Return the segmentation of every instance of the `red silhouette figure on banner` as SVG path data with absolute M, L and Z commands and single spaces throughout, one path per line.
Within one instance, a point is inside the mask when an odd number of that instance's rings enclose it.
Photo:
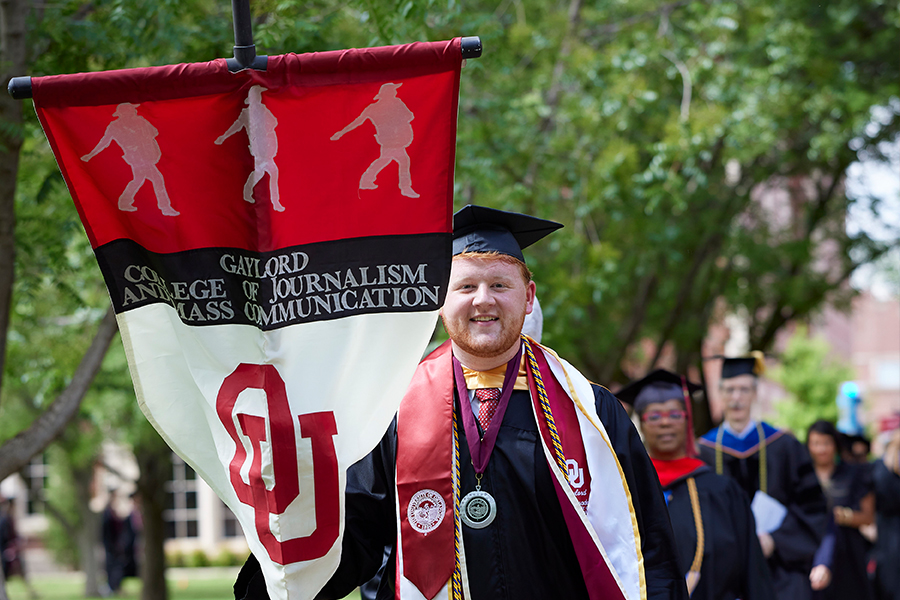
M 411 184 L 410 159 L 405 149 L 413 142 L 413 130 L 410 124 L 415 116 L 397 95 L 396 90 L 403 84 L 384 83 L 374 98 L 375 102 L 367 106 L 358 117 L 343 129 L 332 136 L 331 140 L 338 140 L 346 133 L 360 126 L 367 120 L 371 121 L 376 130 L 375 137 L 381 148 L 380 156 L 374 160 L 361 176 L 359 189 L 375 189 L 379 186 L 374 182 L 378 174 L 392 161 L 397 162 L 399 169 L 399 185 L 402 195 L 411 198 L 418 198 L 419 194 L 414 191 Z
M 246 129 L 249 140 L 250 153 L 254 158 L 254 169 L 245 184 L 243 191 L 243 197 L 246 202 L 254 203 L 253 189 L 265 174 L 269 174 L 269 195 L 275 211 L 284 211 L 284 207 L 280 202 L 278 183 L 278 169 L 274 160 L 278 150 L 278 142 L 275 129 L 279 123 L 271 111 L 263 104 L 261 94 L 268 89 L 256 85 L 250 88 L 245 103 L 249 107 L 242 110 L 238 118 L 225 133 L 215 140 L 215 145 L 220 145 L 229 137 L 242 129 Z
M 132 212 L 138 210 L 134 205 L 135 196 L 146 180 L 151 182 L 157 199 L 157 204 L 163 215 L 177 217 L 180 213 L 172 208 L 170 199 L 166 190 L 163 176 L 156 166 L 161 157 L 161 151 L 155 139 L 160 133 L 148 120 L 138 114 L 136 109 L 139 105 L 125 102 L 118 105 L 113 115 L 116 119 L 108 125 L 102 138 L 90 153 L 81 157 L 81 161 L 89 161 L 115 141 L 123 151 L 123 160 L 132 168 L 133 178 L 128 184 L 118 199 L 118 210 Z

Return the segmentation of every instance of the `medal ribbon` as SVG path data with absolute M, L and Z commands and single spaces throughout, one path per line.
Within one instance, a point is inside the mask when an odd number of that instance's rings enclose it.
M 513 392 L 515 378 L 521 361 L 522 348 L 521 343 L 515 358 L 508 362 L 501 395 L 496 411 L 488 427 L 484 432 L 483 438 L 479 435 L 473 410 L 465 408 L 463 402 L 469 397 L 461 364 L 454 355 L 452 359 L 456 385 L 461 407 L 461 415 L 475 473 L 480 476 L 486 469 L 499 432 L 499 428 Z

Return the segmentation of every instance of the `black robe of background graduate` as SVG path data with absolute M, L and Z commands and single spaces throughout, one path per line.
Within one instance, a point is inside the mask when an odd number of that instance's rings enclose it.
M 494 522 L 480 531 L 463 526 L 468 576 L 473 599 L 510 599 L 587 598 L 587 592 L 543 452 L 529 394 L 525 391 L 514 391 L 503 419 L 496 443 L 482 481 L 482 487 L 494 496 L 499 511 Z M 382 564 L 384 546 L 392 546 L 396 539 L 396 514 L 394 476 L 396 432 L 393 424 L 376 449 L 348 470 L 345 529 L 340 566 L 318 598 L 341 598 L 372 577 Z M 684 599 L 688 597 L 677 564 L 674 542 L 662 492 L 651 463 L 635 429 L 621 405 L 606 389 L 594 387 L 596 409 L 617 455 L 630 490 L 639 527 L 649 599 Z M 235 585 L 235 597 L 255 600 L 266 597 L 264 582 L 252 555 Z M 461 489 L 474 489 L 475 478 L 462 423 L 457 416 L 460 441 Z M 395 554 L 392 550 L 377 597 L 381 599 L 394 598 Z M 603 486 L 595 484 L 593 494 L 603 494 Z
M 806 448 L 789 433 L 762 423 L 766 444 L 767 494 L 785 506 L 787 513 L 780 527 L 770 533 L 775 543 L 775 551 L 767 561 L 771 573 L 777 596 L 780 600 L 804 600 L 811 597 L 809 578 L 813 558 L 827 527 L 826 503 Z M 742 440 L 725 431 L 722 436 L 722 459 L 723 473 L 735 479 L 750 501 L 760 487 L 759 434 L 754 430 Z M 716 442 L 719 427 L 700 438 L 700 458 L 714 469 L 716 468 Z
M 813 593 L 813 597 L 818 600 L 842 600 L 846 598 L 857 600 L 869 600 L 874 598 L 867 572 L 868 556 L 871 545 L 863 536 L 858 527 L 843 526 L 836 524 L 832 517 L 827 533 L 820 549 L 827 548 L 829 557 L 816 557 L 816 564 L 826 564 L 831 571 L 831 583 L 824 589 Z M 861 500 L 873 491 L 871 472 L 868 465 L 856 465 L 839 462 L 832 473 L 829 486 L 825 489 L 829 510 L 835 507 L 844 507 L 856 511 L 861 511 Z
M 873 556 L 876 562 L 875 585 L 876 599 L 881 600 L 900 600 L 900 475 L 888 468 L 882 459 L 874 464 L 872 475 L 876 497 L 876 519 L 878 535 L 875 545 Z M 900 444 L 889 448 L 891 452 L 900 453 Z
M 693 562 L 698 539 L 687 480 L 693 478 L 696 485 L 703 526 L 704 548 L 699 581 L 691 596 L 692 600 L 769 600 L 775 596 L 770 575 L 756 535 L 755 524 L 746 496 L 732 479 L 716 475 L 705 464 L 663 486 L 676 541 L 681 571 L 687 573 Z

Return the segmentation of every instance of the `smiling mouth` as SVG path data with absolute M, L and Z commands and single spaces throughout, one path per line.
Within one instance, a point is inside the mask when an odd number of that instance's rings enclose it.
M 496 321 L 499 319 L 496 317 L 488 317 L 484 316 L 486 317 L 473 317 L 471 320 L 475 322 L 489 322 Z

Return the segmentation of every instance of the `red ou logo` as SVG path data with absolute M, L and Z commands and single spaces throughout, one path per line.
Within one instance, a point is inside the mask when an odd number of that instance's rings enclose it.
M 283 380 L 274 365 L 242 364 L 224 380 L 217 398 L 216 409 L 221 422 L 235 443 L 236 450 L 229 466 L 230 479 L 240 501 L 254 508 L 257 532 L 272 561 L 282 565 L 316 559 L 325 555 L 338 538 L 340 525 L 338 464 L 333 439 L 337 429 L 333 411 L 298 415 L 301 437 L 311 439 L 314 477 L 316 530 L 308 536 L 279 541 L 269 529 L 269 514 L 282 514 L 299 493 L 299 479 L 294 425 Z M 253 456 L 249 471 L 249 484 L 243 481 L 240 472 L 247 459 L 247 452 L 236 430 L 232 414 L 238 395 L 246 389 L 260 389 L 265 392 L 271 441 L 267 439 L 266 418 L 242 413 L 237 415 L 243 434 L 251 440 Z M 268 491 L 262 478 L 261 444 L 267 440 L 271 448 L 275 485 Z

